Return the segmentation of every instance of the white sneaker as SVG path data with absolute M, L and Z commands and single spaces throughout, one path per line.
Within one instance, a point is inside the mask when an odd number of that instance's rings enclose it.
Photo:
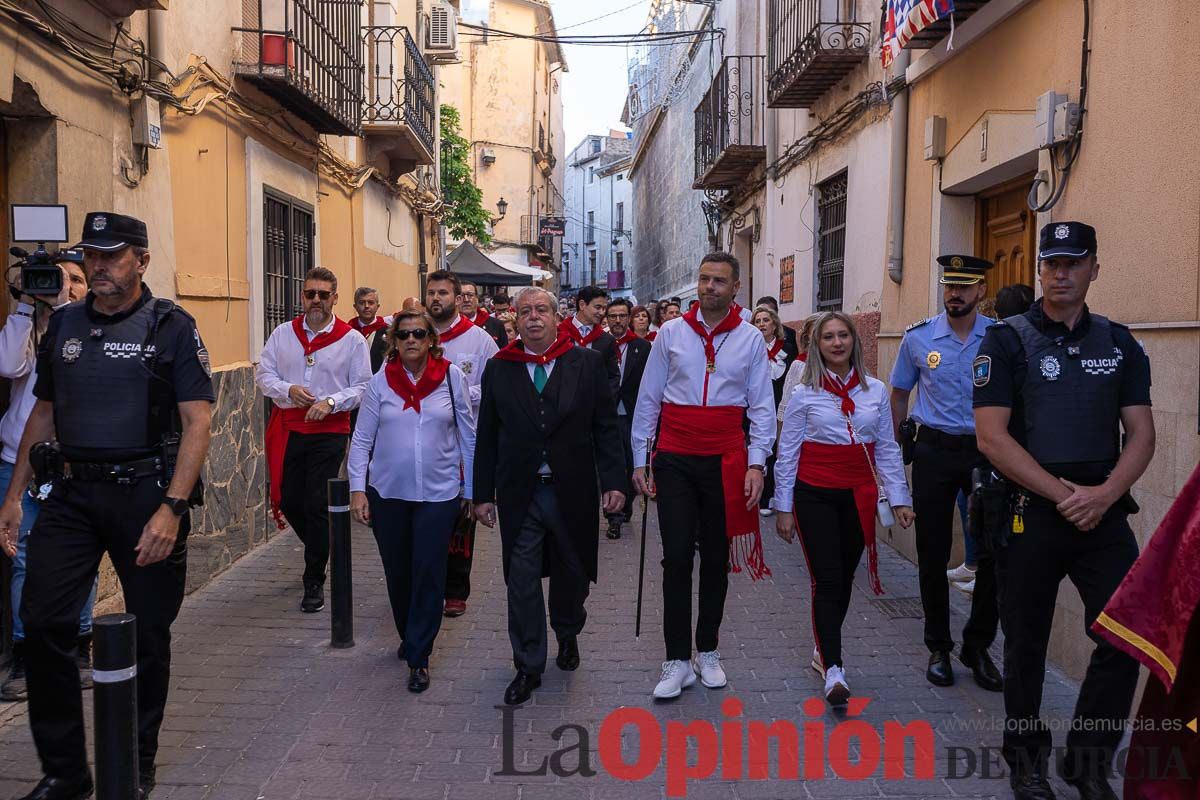
M 825 671 L 818 647 L 814 646 L 811 664 L 812 668 L 823 678 L 825 677 Z
M 680 696 L 683 689 L 694 685 L 696 676 L 689 663 L 682 660 L 663 661 L 661 677 L 653 692 L 653 696 L 657 699 L 672 699 Z
M 955 583 L 954 586 L 960 590 L 967 594 L 972 594 L 975 587 L 975 579 L 972 579 L 964 583 Z
M 850 694 L 850 690 L 846 681 L 843 668 L 839 666 L 830 666 L 825 674 L 825 693 L 827 701 L 834 706 L 846 705 Z
M 947 571 L 947 579 L 952 582 L 962 583 L 974 580 L 976 570 L 968 567 L 964 563 L 955 568 Z
M 699 676 L 702 684 L 706 687 L 712 689 L 725 687 L 727 683 L 727 677 L 721 665 L 719 651 L 698 652 L 693 661 L 693 669 Z
M 759 510 L 760 516 L 766 518 L 771 516 L 775 514 L 775 510 L 771 508 L 760 508 Z

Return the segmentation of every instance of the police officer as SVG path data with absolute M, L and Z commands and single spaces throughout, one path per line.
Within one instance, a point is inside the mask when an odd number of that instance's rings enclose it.
M 65 463 L 64 473 L 43 506 L 28 543 L 26 580 L 20 614 L 25 627 L 30 725 L 45 777 L 24 800 L 60 800 L 90 796 L 93 782 L 88 769 L 79 676 L 74 660 L 78 619 L 102 557 L 107 552 L 121 581 L 126 608 L 137 617 L 138 735 L 141 797 L 154 788 L 154 762 L 169 683 L 170 629 L 184 597 L 189 506 L 199 500 L 195 490 L 208 447 L 213 392 L 209 359 L 192 317 L 170 301 L 155 299 L 141 278 L 150 261 L 146 225 L 138 219 L 109 212 L 87 214 L 81 247 L 90 290 L 85 299 L 55 312 L 39 349 L 34 407 L 24 431 L 14 475 L 0 511 L 0 543 L 11 557 L 21 517 L 20 495 L 32 475 L 30 447 L 56 437 Z
M 920 387 L 911 418 L 919 425 L 912 453 L 912 478 L 920 588 L 924 617 L 924 639 L 930 654 L 926 677 L 933 685 L 950 686 L 955 680 L 949 657 L 954 645 L 950 630 L 949 588 L 946 569 L 950 556 L 957 494 L 970 492 L 972 469 L 987 466 L 977 447 L 972 406 L 971 366 L 991 319 L 979 314 L 976 308 L 986 295 L 986 272 L 994 265 L 983 259 L 961 255 L 945 255 L 938 258 L 942 271 L 944 313 L 915 323 L 906 330 L 891 376 L 892 415 L 899 439 L 899 421 L 907 416 L 910 393 L 915 385 Z M 998 625 L 994 561 L 984 553 L 979 559 L 970 617 L 964 629 L 960 661 L 971 670 L 976 683 L 989 691 L 1001 691 L 1002 677 L 986 651 L 994 639 Z
M 1069 577 L 1083 599 L 1085 628 L 1096 642 L 1067 735 L 1063 777 L 1086 800 L 1116 797 L 1106 779 L 1128 715 L 1138 676 L 1137 662 L 1089 631 L 1092 624 L 1138 555 L 1137 544 L 1126 517 L 1137 509 L 1128 491 L 1150 463 L 1155 447 L 1148 358 L 1126 327 L 1090 312 L 1084 300 L 1099 271 L 1095 229 L 1078 221 L 1047 224 L 1041 231 L 1038 274 L 1043 296 L 1026 313 L 1009 318 L 988 329 L 973 366 L 976 427 L 981 451 L 1010 484 L 1013 494 L 1006 544 L 996 552 L 1001 621 L 1005 635 L 1004 690 L 1006 721 L 1003 745 L 1015 798 L 1041 800 L 1054 797 L 1045 776 L 1052 735 L 1039 718 L 1046 653 L 1060 580 Z

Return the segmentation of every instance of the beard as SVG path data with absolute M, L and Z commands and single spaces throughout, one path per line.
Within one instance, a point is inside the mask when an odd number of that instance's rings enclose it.
M 952 307 L 944 303 L 944 308 L 949 317 L 956 318 L 965 317 L 974 311 L 978 305 L 978 301 L 968 303 L 964 303 L 961 307 Z
M 443 304 L 436 302 L 429 304 L 428 311 L 435 322 L 441 324 L 449 322 L 457 312 L 457 308 L 452 304 Z

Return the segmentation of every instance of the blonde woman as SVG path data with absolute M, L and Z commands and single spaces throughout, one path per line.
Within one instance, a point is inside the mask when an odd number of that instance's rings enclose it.
M 789 543 L 795 540 L 797 520 L 802 520 L 799 533 L 812 581 L 813 628 L 816 638 L 812 667 L 824 676 L 826 696 L 831 705 L 844 705 L 850 694 L 841 654 L 841 630 L 850 602 L 854 575 L 865 548 L 868 553 L 869 579 L 876 594 L 881 593 L 874 540 L 876 506 L 882 491 L 901 526 L 908 529 L 914 519 L 899 447 L 893 436 L 889 396 L 884 383 L 866 374 L 859 340 L 852 318 L 841 312 L 826 312 L 817 317 L 802 379 L 786 409 L 779 445 L 774 503 L 778 536 Z

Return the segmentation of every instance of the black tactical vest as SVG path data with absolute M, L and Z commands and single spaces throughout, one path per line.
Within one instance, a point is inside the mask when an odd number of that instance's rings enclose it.
M 175 307 L 168 300 L 152 300 L 117 322 L 95 322 L 89 318 L 84 303 L 73 304 L 56 312 L 57 337 L 53 344 L 54 422 L 58 441 L 67 451 L 83 449 L 131 452 L 156 448 L 172 426 L 173 394 L 169 381 L 151 372 L 154 365 L 156 324 Z
M 1041 465 L 1095 462 L 1115 463 L 1119 455 L 1120 388 L 1124 368 L 1123 353 L 1115 342 L 1109 320 L 1093 313 L 1085 336 L 1080 340 L 1070 342 L 1049 337 L 1038 329 L 1024 314 L 1004 320 L 1019 334 L 1025 353 L 1027 371 L 1021 392 L 1024 424 L 1024 446 Z

